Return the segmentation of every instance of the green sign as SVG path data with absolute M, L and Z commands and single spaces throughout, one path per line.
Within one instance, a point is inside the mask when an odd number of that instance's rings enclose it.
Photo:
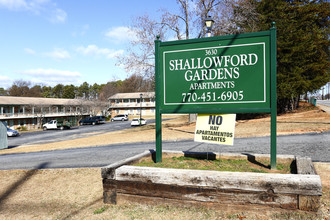
M 156 89 L 156 162 L 160 162 L 162 158 L 162 114 L 175 113 L 249 113 L 263 112 L 271 113 L 271 168 L 276 169 L 276 119 L 277 109 L 276 86 L 276 33 L 275 22 L 269 31 L 189 40 L 166 42 L 161 42 L 158 38 L 155 42 L 155 67 Z
M 269 37 L 262 36 L 251 38 L 227 39 L 223 40 L 219 39 L 207 42 L 193 41 L 189 41 L 183 44 L 171 45 L 167 45 L 160 48 L 161 91 L 163 91 L 163 95 L 160 108 L 170 110 L 180 109 L 182 112 L 186 109 L 197 109 L 242 108 L 270 108 L 270 66 L 269 57 L 270 46 Z

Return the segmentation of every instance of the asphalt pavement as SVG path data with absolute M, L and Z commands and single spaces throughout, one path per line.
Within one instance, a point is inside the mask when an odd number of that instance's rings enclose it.
M 113 122 L 110 122 L 103 124 L 92 126 L 94 125 L 86 125 L 74 127 L 70 129 L 66 130 L 53 130 L 30 132 L 23 133 L 17 137 L 8 137 L 8 147 L 16 147 L 24 145 L 41 144 L 51 143 L 56 142 L 67 140 L 71 140 L 79 138 L 85 137 L 102 134 L 109 132 L 122 130 L 131 128 L 131 121 L 117 121 Z M 150 119 L 147 123 L 154 123 L 155 119 Z
M 105 146 L 49 151 L 0 155 L 0 169 L 6 170 L 11 169 L 38 169 L 61 168 L 99 167 L 105 166 L 126 158 L 130 157 L 143 152 L 146 150 L 155 149 L 155 142 L 148 142 L 144 143 L 114 144 Z M 330 138 L 330 132 L 316 133 L 295 135 L 277 136 L 277 155 L 290 155 L 311 157 L 314 162 L 330 162 L 330 152 L 329 148 Z M 233 146 L 216 145 L 212 144 L 198 143 L 191 140 L 172 142 L 163 142 L 163 150 L 171 150 L 197 152 L 243 153 L 248 154 L 270 154 L 270 137 L 258 137 L 256 138 L 236 138 Z
M 317 100 L 317 106 L 321 108 L 323 110 L 329 114 L 330 114 L 330 100 Z
M 317 100 L 317 104 L 325 105 L 326 106 L 330 107 L 330 100 Z

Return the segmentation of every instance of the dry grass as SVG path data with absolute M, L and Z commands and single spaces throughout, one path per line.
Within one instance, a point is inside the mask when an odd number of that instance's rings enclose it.
M 179 219 L 240 219 L 239 216 L 250 219 L 330 219 L 329 208 L 330 187 L 329 182 L 330 170 L 329 164 L 323 163 L 315 163 L 317 171 L 321 176 L 323 186 L 322 209 L 317 213 L 313 213 L 298 211 L 288 211 L 280 209 L 247 209 L 243 207 L 225 207 L 222 209 L 215 209 L 199 207 L 181 207 L 162 205 L 153 206 L 140 204 L 108 205 L 103 204 L 102 197 L 102 184 L 100 168 L 67 169 L 39 170 L 24 170 L 0 171 L 0 219 L 91 219 Z
M 1 180 L 0 199 L 0 219 L 30 219 L 34 218 L 41 219 L 64 219 L 72 215 L 79 215 L 80 209 L 87 213 L 89 212 L 93 213 L 93 207 L 99 207 L 102 203 L 102 183 L 99 169 L 60 169 L 56 170 L 26 170 L 4 171 L 0 171 Z
M 314 163 L 314 165 L 318 175 L 320 175 L 321 179 L 322 187 L 322 192 L 323 194 L 321 198 L 321 203 L 320 214 L 321 212 L 324 216 L 323 220 L 329 220 L 330 218 L 330 173 L 330 164 L 328 163 Z
M 183 169 L 206 170 L 222 171 L 239 172 L 247 172 L 270 173 L 274 173 L 289 174 L 294 172 L 291 169 L 292 160 L 278 161 L 277 165 L 277 169 L 270 169 L 270 159 L 261 159 L 256 163 L 251 162 L 246 159 L 216 159 L 214 160 L 198 159 L 190 157 L 178 156 L 168 155 L 164 154 L 162 158 L 162 162 L 155 164 L 151 157 L 141 159 L 139 163 L 133 164 L 134 166 L 151 167 L 168 168 Z
M 277 121 L 277 131 L 278 135 L 281 135 L 297 133 L 320 132 L 324 132 L 330 130 L 330 115 L 327 113 L 317 109 L 304 112 L 290 113 L 278 116 Z M 236 131 L 236 137 L 264 136 L 270 135 L 270 118 L 268 117 L 266 118 L 256 119 L 245 121 L 238 121 L 235 129 Z

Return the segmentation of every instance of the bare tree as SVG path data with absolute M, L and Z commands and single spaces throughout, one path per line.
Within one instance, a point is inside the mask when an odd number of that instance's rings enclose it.
M 13 82 L 13 84 L 8 90 L 9 95 L 12 96 L 28 97 L 29 96 L 29 92 L 31 84 L 31 82 L 22 80 L 17 80 Z
M 241 32 L 239 24 L 247 21 L 246 16 L 256 16 L 252 20 L 257 18 L 254 5 L 252 0 L 177 0 L 178 9 L 178 13 L 171 12 L 165 9 L 159 10 L 160 17 L 156 20 L 151 19 L 148 15 L 140 16 L 134 19 L 131 29 L 135 31 L 136 37 L 130 43 L 127 53 L 120 57 L 118 64 L 124 67 L 126 71 L 137 75 L 141 75 L 150 79 L 154 79 L 154 41 L 158 35 L 162 41 L 173 40 L 180 40 L 205 37 L 206 32 L 205 19 L 208 15 L 212 15 L 212 17 L 215 22 L 213 29 L 215 35 L 234 34 Z M 255 30 L 257 19 L 251 25 L 251 30 Z
M 151 80 L 145 79 L 143 76 L 135 74 L 132 74 L 131 76 L 123 81 L 122 84 L 120 88 L 120 92 L 126 93 L 129 92 L 141 92 L 152 91 L 152 84 Z
M 32 105 L 28 105 L 26 109 L 27 113 L 33 115 L 35 118 L 36 116 L 37 123 L 37 127 L 38 129 L 42 127 L 43 122 L 47 112 L 46 108 L 47 109 L 48 109 L 52 106 L 48 105 L 44 105 L 34 104 L 30 104 Z
M 126 71 L 134 74 L 143 76 L 153 80 L 155 71 L 154 64 L 154 41 L 158 35 L 162 41 L 170 40 L 175 40 L 190 39 L 192 35 L 196 38 L 202 38 L 205 34 L 205 27 L 204 22 L 206 17 L 211 13 L 216 19 L 220 20 L 221 16 L 218 11 L 223 1 L 219 0 L 177 0 L 177 4 L 179 9 L 179 13 L 174 13 L 164 9 L 160 10 L 160 18 L 157 20 L 153 20 L 147 15 L 140 16 L 135 19 L 131 28 L 136 34 L 136 38 L 130 42 L 129 48 L 126 54 L 119 58 L 119 65 L 123 65 Z M 196 117 L 190 118 L 190 121 L 194 121 Z
M 164 9 L 159 10 L 160 17 L 156 20 L 150 18 L 147 14 L 134 18 L 131 28 L 136 34 L 135 38 L 130 41 L 129 46 L 126 53 L 119 57 L 117 65 L 123 66 L 128 73 L 136 74 L 153 79 L 154 77 L 154 41 L 158 35 L 162 41 L 173 40 L 179 40 L 204 37 L 206 33 L 204 21 L 207 15 L 212 15 L 212 17 L 215 21 L 214 32 L 216 35 L 225 34 L 230 34 L 239 32 L 239 28 L 236 24 L 236 18 L 234 15 L 234 8 L 243 2 L 247 2 L 250 0 L 177 0 L 177 2 L 179 13 L 174 13 Z
M 84 117 L 82 116 L 88 113 L 90 114 L 90 104 L 87 104 L 88 101 L 83 99 L 73 99 L 68 103 L 67 108 L 71 109 L 70 110 L 70 115 L 72 115 L 74 117 L 76 125 L 78 125 L 78 122 Z
M 89 110 L 91 115 L 96 115 L 100 114 L 104 116 L 106 116 L 107 110 L 108 105 L 107 102 L 99 100 L 94 100 L 89 102 L 84 106 L 88 106 Z
M 259 19 L 260 15 L 257 11 L 257 1 L 253 0 L 237 0 L 233 1 L 228 2 L 228 7 L 232 9 L 231 20 L 235 25 L 238 33 L 247 32 L 253 32 L 260 31 L 260 23 Z
M 118 65 L 123 66 L 128 73 L 133 73 L 147 77 L 151 77 L 154 73 L 154 41 L 157 35 L 161 36 L 162 40 L 164 37 L 164 25 L 161 25 L 160 23 L 153 20 L 147 15 L 143 15 L 136 18 L 131 28 L 135 32 L 136 36 L 135 38 L 131 40 L 126 55 L 119 57 Z
M 99 99 L 103 101 L 107 101 L 108 98 L 113 95 L 119 92 L 120 92 L 120 87 L 121 89 L 122 82 L 121 80 L 117 80 L 117 81 L 108 82 L 105 86 L 103 86 L 100 92 Z

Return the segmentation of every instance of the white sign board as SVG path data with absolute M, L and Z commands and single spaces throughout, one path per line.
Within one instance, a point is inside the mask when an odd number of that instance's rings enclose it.
M 234 134 L 235 126 L 236 114 L 198 114 L 196 125 L 194 141 L 199 142 L 212 143 L 216 144 L 229 145 L 233 145 L 234 141 Z

